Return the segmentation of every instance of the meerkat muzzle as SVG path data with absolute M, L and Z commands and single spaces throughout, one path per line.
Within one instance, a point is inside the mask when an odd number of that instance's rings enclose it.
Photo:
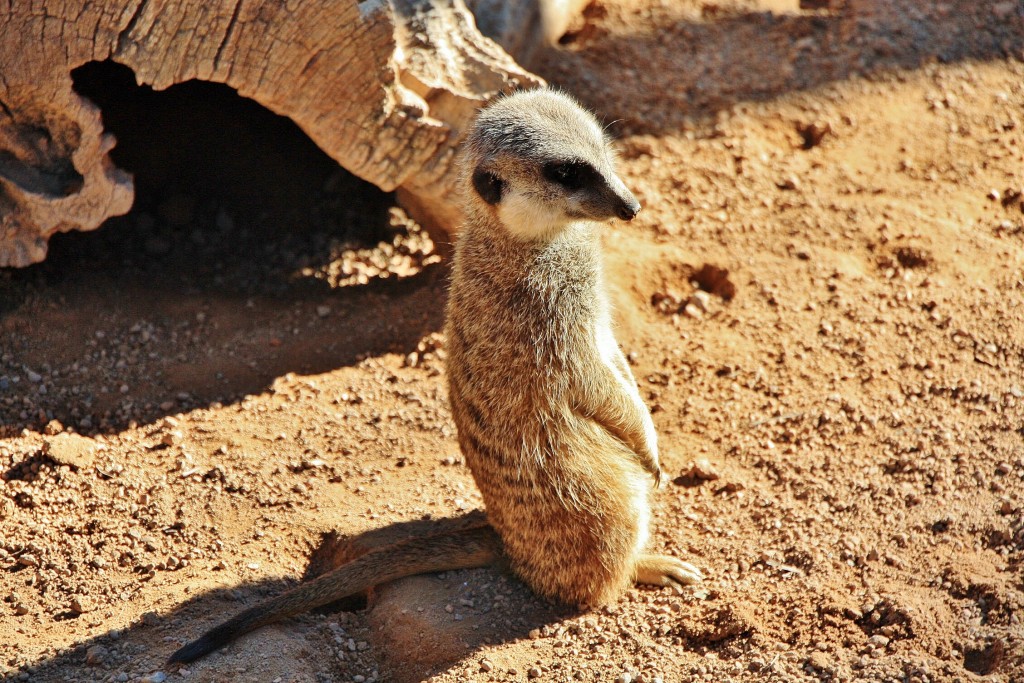
M 642 207 L 636 198 L 630 195 L 628 198 L 623 198 L 617 210 L 618 217 L 626 221 L 631 221 L 640 211 Z

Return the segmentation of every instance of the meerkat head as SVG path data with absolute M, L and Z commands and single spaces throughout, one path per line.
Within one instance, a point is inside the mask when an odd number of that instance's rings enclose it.
M 463 161 L 469 187 L 470 204 L 482 202 L 507 230 L 521 239 L 549 239 L 570 224 L 581 221 L 603 221 L 614 218 L 630 221 L 640 210 L 640 204 L 616 174 L 609 141 L 595 117 L 566 94 L 542 89 L 517 93 L 500 99 L 481 111 L 467 139 Z

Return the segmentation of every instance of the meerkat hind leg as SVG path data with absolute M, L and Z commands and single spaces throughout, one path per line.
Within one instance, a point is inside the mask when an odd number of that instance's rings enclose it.
M 694 565 L 669 555 L 662 555 L 644 554 L 639 557 L 636 564 L 634 579 L 636 583 L 663 586 L 671 586 L 676 588 L 701 582 L 703 578 L 702 572 Z

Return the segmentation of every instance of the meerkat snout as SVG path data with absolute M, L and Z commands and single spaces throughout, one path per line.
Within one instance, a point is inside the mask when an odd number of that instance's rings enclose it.
M 570 203 L 566 215 L 572 218 L 584 218 L 594 220 L 603 220 L 615 217 L 628 221 L 635 217 L 641 208 L 634 195 L 628 190 L 615 172 L 606 149 L 604 154 L 597 155 L 598 164 L 577 159 L 544 163 L 541 176 L 557 190 L 551 194 L 557 199 L 562 199 Z M 565 197 L 560 197 L 559 193 L 565 193 Z
M 617 217 L 625 221 L 631 221 L 640 211 L 642 207 L 633 194 L 623 187 L 624 194 L 617 197 L 618 200 L 616 209 Z

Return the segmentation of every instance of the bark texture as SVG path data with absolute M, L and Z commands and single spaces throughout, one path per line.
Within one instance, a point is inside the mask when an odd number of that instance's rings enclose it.
M 44 259 L 49 237 L 57 231 L 93 229 L 108 217 L 128 212 L 133 198 L 132 178 L 115 168 L 107 156 L 116 141 L 103 133 L 99 110 L 72 90 L 71 70 L 90 61 L 111 59 L 132 68 L 139 82 L 161 89 L 192 79 L 223 83 L 298 124 L 320 147 L 350 171 L 388 191 L 396 189 L 418 219 L 436 227 L 451 228 L 459 215 L 453 192 L 455 147 L 477 107 L 503 90 L 540 84 L 541 80 L 520 67 L 503 49 L 480 33 L 463 0 L 282 1 L 278 0 L 39 0 L 0 7 L 0 266 L 24 266 Z

